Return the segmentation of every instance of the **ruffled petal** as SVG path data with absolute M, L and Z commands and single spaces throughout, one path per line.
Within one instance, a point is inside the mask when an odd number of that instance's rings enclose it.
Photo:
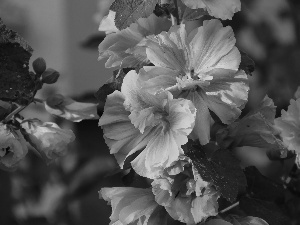
M 148 61 L 146 57 L 145 48 L 141 48 L 138 44 L 148 35 L 157 34 L 164 30 L 168 30 L 171 25 L 170 21 L 164 18 L 156 17 L 153 13 L 150 17 L 146 18 L 140 18 L 137 22 L 133 24 L 129 27 L 123 30 L 107 35 L 105 39 L 101 42 L 98 49 L 99 51 L 99 60 L 106 58 L 109 58 L 105 65 L 107 67 L 132 67 L 144 63 Z M 139 52 L 141 54 L 136 54 Z
M 243 108 L 247 101 L 249 88 L 247 78 L 247 76 L 244 71 L 240 71 L 236 73 L 232 72 L 225 76 L 212 80 L 209 87 L 203 87 L 204 93 L 200 93 L 206 103 L 209 109 L 213 111 L 221 120 L 223 123 L 228 124 L 233 122 L 240 115 L 241 111 L 240 109 Z M 215 73 L 214 77 L 219 77 Z M 221 70 L 217 70 L 218 74 Z
M 153 179 L 162 173 L 164 168 L 171 164 L 172 162 L 176 161 L 179 156 L 184 153 L 180 146 L 178 146 L 173 134 L 170 132 L 164 133 L 161 131 L 156 134 L 147 145 L 147 146 L 140 155 L 137 156 L 132 162 L 132 166 L 137 173 L 142 176 L 145 176 L 149 178 Z
M 199 27 L 197 33 L 192 32 L 193 37 L 188 47 L 191 49 L 191 57 L 192 61 L 191 64 L 197 74 L 203 74 L 215 68 L 221 68 L 234 70 L 238 70 L 241 59 L 240 53 L 234 45 L 236 41 L 234 35 L 233 31 L 231 27 L 224 27 L 219 20 L 211 20 L 207 21 L 204 21 L 203 27 Z
M 172 187 L 172 184 L 166 179 L 156 179 L 151 183 L 152 187 L 152 191 L 155 196 L 155 199 L 158 204 L 164 206 L 170 206 L 173 200 L 173 196 L 174 197 L 171 191 Z
M 138 82 L 141 87 L 151 93 L 155 94 L 157 91 L 166 89 L 170 87 L 175 86 L 177 82 L 176 78 L 178 74 L 177 71 L 168 68 L 149 66 L 144 66 L 141 70 L 140 68 Z
M 199 92 L 190 92 L 188 96 L 187 95 L 187 99 L 191 100 L 195 106 L 197 110 L 194 129 L 190 135 L 192 139 L 199 139 L 200 143 L 203 145 L 207 144 L 209 142 L 210 138 L 211 117 L 207 106 L 205 101 L 203 99 L 198 93 Z
M 164 209 L 158 205 L 155 201 L 154 196 L 151 189 L 130 188 L 122 187 L 117 187 L 115 188 L 102 188 L 99 193 L 102 198 L 107 201 L 112 205 L 112 214 L 110 217 L 112 224 L 120 224 L 124 225 L 131 224 L 139 220 L 140 224 L 146 225 L 150 225 L 152 223 L 147 223 L 153 212 L 156 215 L 162 214 L 159 217 L 163 223 L 161 224 L 165 224 Z M 154 221 L 152 217 L 150 221 Z
M 129 118 L 130 112 L 126 111 L 123 105 L 124 101 L 124 96 L 120 91 L 115 91 L 115 92 L 107 96 L 107 100 L 104 108 L 104 112 L 102 116 L 99 121 L 99 125 L 103 128 L 105 140 L 110 149 L 111 154 L 115 154 L 117 160 L 120 166 L 122 167 L 126 157 L 141 149 L 145 147 L 149 141 L 150 135 L 149 136 L 150 129 L 148 129 L 142 134 L 139 130 L 134 127 Z
M 185 71 L 187 66 L 186 62 L 189 58 L 189 51 L 187 47 L 185 25 L 179 26 L 174 26 L 167 32 L 163 32 L 159 35 L 148 37 L 149 41 L 146 42 L 147 47 L 146 52 L 148 58 L 154 65 L 179 71 Z
M 173 202 L 171 207 L 165 207 L 170 216 L 174 219 L 187 224 L 196 224 L 194 220 L 193 216 L 190 209 L 191 209 L 191 205 L 192 199 L 190 198 L 175 198 L 175 199 Z
M 202 0 L 206 7 L 209 14 L 215 17 L 223 19 L 232 19 L 232 18 L 234 14 L 235 13 L 241 10 L 241 4 L 240 0 Z
M 300 128 L 300 99 L 295 100 L 291 99 L 293 100 L 290 100 L 290 105 L 287 110 L 288 111 L 282 110 L 281 114 L 282 113 L 281 117 L 275 119 L 274 123 L 275 123 L 276 128 L 280 131 L 280 135 L 282 139 L 285 146 L 290 150 L 295 150 L 298 154 L 300 151 L 300 140 L 299 135 L 300 131 L 299 126 Z
M 218 202 L 217 204 L 218 195 L 205 195 L 201 197 L 197 197 L 192 201 L 192 205 L 191 212 L 195 221 L 195 223 L 198 223 L 204 220 L 210 216 L 216 216 L 218 213 Z

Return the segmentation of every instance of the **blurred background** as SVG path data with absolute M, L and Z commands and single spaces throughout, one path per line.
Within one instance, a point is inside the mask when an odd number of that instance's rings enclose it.
M 50 117 L 44 110 L 42 106 L 36 106 L 24 112 L 25 117 L 37 117 L 45 121 L 54 120 L 62 126 L 72 128 L 76 134 L 77 140 L 70 148 L 68 155 L 48 166 L 33 154 L 29 154 L 16 171 L 12 172 L 0 171 L 0 224 L 7 225 L 13 224 L 44 225 L 52 224 L 65 225 L 94 225 L 108 225 L 111 208 L 103 200 L 99 200 L 98 191 L 105 186 L 123 186 L 120 173 L 113 174 L 116 167 L 115 161 L 110 155 L 102 137 L 102 131 L 97 125 L 97 121 L 84 121 L 77 124 L 73 124 Z M 16 31 L 28 41 L 34 50 L 32 61 L 38 57 L 43 57 L 47 61 L 47 66 L 58 70 L 61 76 L 56 85 L 52 85 L 38 96 L 43 99 L 50 94 L 59 93 L 69 96 L 77 100 L 94 102 L 93 93 L 111 77 L 112 71 L 104 67 L 105 61 L 98 61 L 97 47 L 104 35 L 98 31 L 99 23 L 108 10 L 110 0 L 91 0 L 87 1 L 77 0 L 0 0 L 0 16 L 8 27 Z M 225 21 L 224 25 L 231 25 L 235 31 L 238 47 L 249 55 L 256 63 L 255 71 L 250 79 L 251 83 L 251 90 L 245 112 L 256 106 L 263 98 L 267 94 L 274 100 L 279 117 L 281 109 L 286 109 L 297 88 L 300 84 L 300 6 L 297 0 L 242 0 L 242 11 L 236 14 L 232 21 Z M 257 165 L 266 175 L 279 178 L 288 168 L 279 162 L 270 162 L 263 153 L 255 160 Z M 253 163 L 245 160 L 245 164 Z M 294 215 L 300 215 L 298 210 Z M 108 172 L 112 173 L 106 178 Z

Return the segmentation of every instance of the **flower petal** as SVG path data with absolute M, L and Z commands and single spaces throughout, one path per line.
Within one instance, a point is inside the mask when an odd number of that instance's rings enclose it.
M 148 66 L 144 66 L 141 70 L 140 68 L 138 82 L 141 87 L 151 93 L 155 94 L 157 91 L 171 87 L 176 85 L 177 82 L 176 77 L 178 74 L 176 73 L 178 72 L 171 69 L 160 67 Z
M 202 0 L 204 4 L 205 4 L 210 15 L 211 15 L 218 18 L 225 19 L 232 19 L 232 18 L 234 14 L 235 13 L 241 10 L 241 4 L 240 0 Z
M 102 198 L 107 201 L 111 203 L 112 207 L 112 214 L 110 218 L 113 224 L 121 224 L 125 225 L 130 224 L 136 221 L 141 219 L 147 222 L 151 214 L 155 212 L 155 214 L 160 213 L 155 210 L 163 210 L 163 208 L 158 205 L 155 201 L 154 196 L 151 189 L 146 189 L 126 187 L 117 187 L 115 188 L 102 188 L 99 193 Z M 142 223 L 146 225 L 148 223 Z
M 197 93 L 199 92 L 190 92 L 188 96 L 187 95 L 187 99 L 191 100 L 195 106 L 197 110 L 194 129 L 191 134 L 191 138 L 194 139 L 199 139 L 200 143 L 203 145 L 207 144 L 209 142 L 210 138 L 211 117 L 207 106 L 205 102 L 202 97 Z
M 234 70 L 238 70 L 241 59 L 240 53 L 234 45 L 236 41 L 234 35 L 233 31 L 231 27 L 224 27 L 219 20 L 211 20 L 207 21 L 204 21 L 203 26 L 198 28 L 196 35 L 193 31 L 190 35 L 194 35 L 188 47 L 191 49 L 191 57 L 192 61 L 191 64 L 195 68 L 195 73 L 202 74 L 207 72 L 215 68 L 221 68 Z
M 164 18 L 156 17 L 153 13 L 150 17 L 146 18 L 141 18 L 135 23 L 134 23 L 129 27 L 123 30 L 107 35 L 105 39 L 101 42 L 98 49 L 99 51 L 99 60 L 106 58 L 109 58 L 105 65 L 107 67 L 132 67 L 142 63 L 147 62 L 147 60 L 145 52 L 145 48 L 140 48 L 142 47 L 137 45 L 148 35 L 157 34 L 164 30 L 167 30 L 171 26 L 170 21 Z M 136 53 L 140 52 L 140 54 Z
M 201 95 L 207 104 L 208 108 L 214 112 L 221 120 L 223 123 L 228 124 L 233 122 L 239 116 L 241 112 L 240 108 L 243 108 L 246 102 L 247 102 L 249 86 L 248 85 L 247 76 L 244 71 L 240 71 L 236 73 L 232 72 L 230 76 L 212 80 L 208 88 L 203 87 L 205 94 L 201 93 Z M 218 77 L 215 73 L 214 77 Z M 219 72 L 222 70 L 216 70 Z

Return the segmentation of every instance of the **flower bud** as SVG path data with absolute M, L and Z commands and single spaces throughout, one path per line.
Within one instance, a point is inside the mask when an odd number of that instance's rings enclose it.
M 48 162 L 66 154 L 69 143 L 74 141 L 75 137 L 74 133 L 70 130 L 62 129 L 56 124 L 51 122 L 47 122 L 43 123 L 38 120 L 27 121 L 21 124 L 21 125 L 29 135 L 30 142 L 33 146 L 41 155 L 44 159 Z
M 34 61 L 32 64 L 34 70 L 36 74 L 41 75 L 46 69 L 46 63 L 44 59 L 40 57 L 35 60 Z
M 47 84 L 51 84 L 55 83 L 58 79 L 60 75 L 56 70 L 49 68 L 47 70 L 42 73 L 42 82 Z

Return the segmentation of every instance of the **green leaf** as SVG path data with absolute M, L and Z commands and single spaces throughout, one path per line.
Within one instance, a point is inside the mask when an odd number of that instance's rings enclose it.
M 29 60 L 32 54 L 32 48 L 28 45 L 26 41 L 15 32 L 9 29 L 5 26 L 3 22 L 0 17 L 0 75 L 0 99 L 6 101 L 13 101 L 25 105 L 29 102 L 34 95 L 35 89 L 35 81 L 34 74 L 29 74 Z
M 245 176 L 241 168 L 240 167 L 239 162 L 232 154 L 229 150 L 225 150 L 221 149 L 214 151 L 209 157 L 205 152 L 200 146 L 194 146 L 189 146 L 189 151 L 186 155 L 190 158 L 204 181 L 211 182 L 215 185 L 220 192 L 220 194 L 230 202 L 234 202 L 239 193 L 244 192 L 247 184 Z
M 157 3 L 158 3 L 158 0 L 115 0 L 115 2 L 111 5 L 110 10 L 115 11 L 116 13 L 115 21 L 116 27 L 120 30 L 127 28 L 129 26 L 140 18 L 145 18 L 151 15 L 153 12 Z
M 288 217 L 283 213 L 282 209 L 272 202 L 263 201 L 263 200 L 246 197 L 244 197 L 240 199 L 240 207 L 247 215 L 252 216 L 258 217 L 266 221 L 268 224 L 273 225 L 286 225 L 290 224 L 290 221 Z

